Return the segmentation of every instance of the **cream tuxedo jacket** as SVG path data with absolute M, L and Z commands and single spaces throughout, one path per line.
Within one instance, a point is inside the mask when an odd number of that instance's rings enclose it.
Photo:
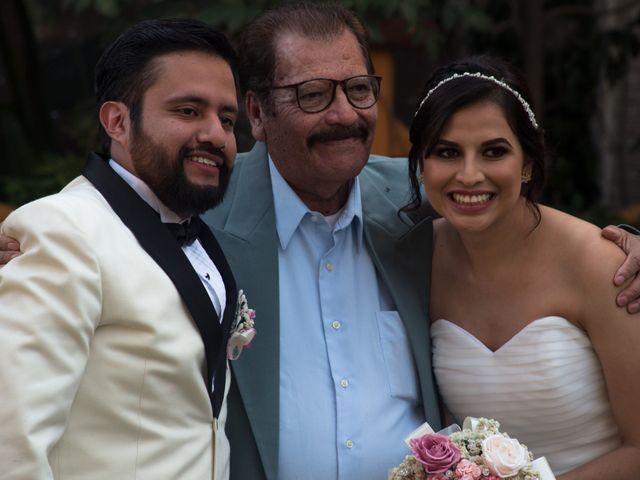
M 0 270 L 0 479 L 122 480 L 126 479 L 177 480 L 227 479 L 228 475 L 228 444 L 223 430 L 226 413 L 225 395 L 226 343 L 237 295 L 233 278 L 221 252 L 210 234 L 201 241 L 222 274 L 227 292 L 227 303 L 222 326 L 201 283 L 183 252 L 151 209 L 102 160 L 91 158 L 94 178 L 105 180 L 102 193 L 84 177 L 78 177 L 58 194 L 35 201 L 15 211 L 2 225 L 2 232 L 19 240 L 23 254 Z M 214 375 L 215 371 L 215 393 L 210 395 Z M 124 224 L 135 220 L 135 227 Z

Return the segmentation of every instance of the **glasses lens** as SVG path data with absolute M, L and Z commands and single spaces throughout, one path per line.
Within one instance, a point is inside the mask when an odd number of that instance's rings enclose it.
M 359 77 L 354 77 L 347 80 L 345 86 L 346 94 L 353 105 L 359 108 L 367 108 L 372 106 L 377 100 L 379 91 L 379 83 L 377 77 L 361 76 Z
M 299 84 L 297 88 L 297 93 L 299 105 L 303 111 L 311 113 L 321 111 L 331 102 L 333 91 L 333 85 L 330 80 L 316 79 Z

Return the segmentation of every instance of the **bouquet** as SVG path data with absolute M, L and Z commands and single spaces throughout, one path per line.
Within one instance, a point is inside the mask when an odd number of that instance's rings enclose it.
M 448 435 L 436 433 L 426 424 L 414 432 L 406 441 L 412 452 L 401 464 L 390 471 L 388 480 L 556 480 L 543 456 L 533 462 L 533 456 L 526 446 L 506 434 L 499 431 L 499 423 L 493 419 L 467 417 L 464 422 L 462 431 L 457 425 L 444 429 L 453 432 Z

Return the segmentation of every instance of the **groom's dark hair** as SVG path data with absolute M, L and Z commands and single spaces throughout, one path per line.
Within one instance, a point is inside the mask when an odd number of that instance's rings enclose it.
M 226 37 L 205 23 L 197 20 L 173 18 L 165 19 L 146 20 L 133 25 L 108 46 L 96 64 L 94 89 L 98 108 L 107 101 L 120 101 L 128 107 L 133 129 L 138 129 L 141 114 L 143 93 L 157 80 L 158 70 L 154 61 L 159 56 L 182 51 L 195 51 L 213 55 L 223 59 L 230 67 L 237 85 L 237 55 Z M 111 139 L 100 124 L 100 143 L 104 153 L 110 153 Z

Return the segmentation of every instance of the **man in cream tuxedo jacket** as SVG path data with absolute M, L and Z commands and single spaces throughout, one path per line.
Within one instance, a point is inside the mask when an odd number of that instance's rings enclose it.
M 226 347 L 236 309 L 237 295 L 234 279 L 214 236 L 196 215 L 215 205 L 224 193 L 236 151 L 233 127 L 236 118 L 235 55 L 226 38 L 203 23 L 189 20 L 145 21 L 130 28 L 105 51 L 96 68 L 96 88 L 106 157 L 91 154 L 84 172 L 59 193 L 30 203 L 14 212 L 2 225 L 2 233 L 19 240 L 24 253 L 0 271 L 0 476 L 4 479 L 106 479 L 228 479 L 229 448 L 224 431 L 228 383 Z

